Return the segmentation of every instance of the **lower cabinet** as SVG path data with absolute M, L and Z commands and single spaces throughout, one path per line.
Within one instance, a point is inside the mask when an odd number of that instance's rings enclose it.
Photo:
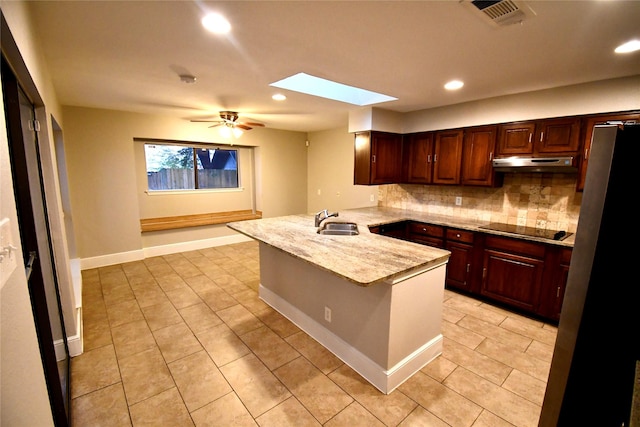
M 539 291 L 541 286 L 544 269 L 544 263 L 545 245 L 521 240 L 491 236 L 486 236 L 485 241 L 485 246 L 483 250 L 483 259 L 482 280 L 480 294 L 492 299 L 535 314 L 538 305 Z
M 541 288 L 540 303 L 537 312 L 544 317 L 558 321 L 560 317 L 564 295 L 566 288 L 572 253 L 572 249 L 568 248 L 548 248 L 545 260 L 545 266 L 558 266 L 555 268 L 549 268 L 545 273 L 544 282 Z
M 446 233 L 446 242 L 445 249 L 449 250 L 451 254 L 448 262 L 445 283 L 447 287 L 454 288 L 467 292 L 476 292 L 475 286 L 474 275 L 476 269 L 476 265 L 474 245 L 474 233 L 469 231 L 449 228 Z
M 443 249 L 445 248 L 444 241 L 444 237 L 445 235 L 443 226 L 436 225 L 412 221 L 408 222 L 408 240 L 418 243 Z

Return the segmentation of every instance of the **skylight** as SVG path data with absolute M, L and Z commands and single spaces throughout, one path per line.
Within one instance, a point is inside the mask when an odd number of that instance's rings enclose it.
M 270 84 L 271 86 L 316 96 L 348 103 L 360 106 L 364 106 L 389 101 L 397 100 L 397 98 L 382 94 L 350 86 L 302 73 L 299 73 L 294 75 Z

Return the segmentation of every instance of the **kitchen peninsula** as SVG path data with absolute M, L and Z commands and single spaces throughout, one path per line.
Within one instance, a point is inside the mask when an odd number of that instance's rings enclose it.
M 318 235 L 313 215 L 297 215 L 229 223 L 229 227 L 260 242 L 260 298 L 285 316 L 350 366 L 383 393 L 389 393 L 442 352 L 441 318 L 446 266 L 450 253 L 445 250 L 370 233 L 368 226 L 394 221 L 392 213 L 371 209 L 341 211 L 338 218 L 331 218 L 331 222 L 353 222 L 358 224 L 359 234 L 354 236 Z

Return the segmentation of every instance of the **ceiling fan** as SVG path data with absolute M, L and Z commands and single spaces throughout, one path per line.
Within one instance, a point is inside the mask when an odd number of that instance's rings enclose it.
M 264 123 L 254 122 L 248 122 L 238 121 L 238 113 L 234 111 L 220 111 L 219 113 L 221 120 L 191 120 L 191 122 L 204 122 L 213 123 L 210 128 L 221 126 L 220 133 L 224 136 L 228 137 L 232 134 L 237 137 L 241 136 L 243 131 L 251 130 L 254 127 L 264 127 Z

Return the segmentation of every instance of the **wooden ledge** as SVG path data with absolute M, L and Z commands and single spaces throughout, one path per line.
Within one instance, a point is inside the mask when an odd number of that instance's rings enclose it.
M 256 219 L 261 219 L 263 214 L 259 211 L 245 210 L 234 211 L 211 213 L 164 217 L 140 219 L 141 231 L 145 232 L 184 228 L 220 224 L 224 224 L 229 222 Z

